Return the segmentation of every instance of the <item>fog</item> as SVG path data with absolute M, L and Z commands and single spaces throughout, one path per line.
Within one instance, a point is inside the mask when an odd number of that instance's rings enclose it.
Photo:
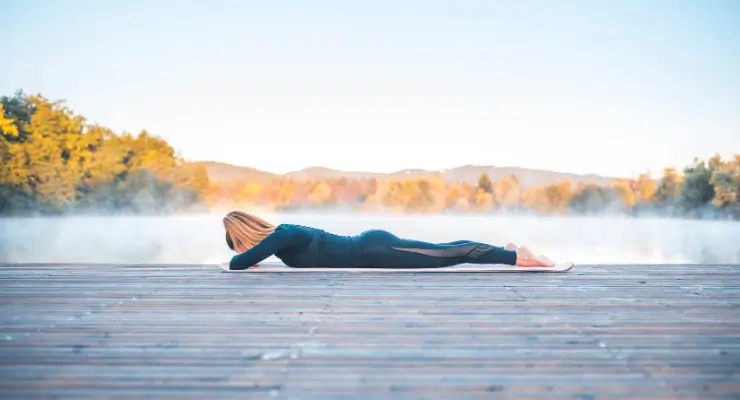
M 727 221 L 705 221 L 656 219 L 495 216 L 385 216 L 353 214 L 267 214 L 262 216 L 274 223 L 295 223 L 318 227 L 338 234 L 353 235 L 372 228 L 386 229 L 402 237 L 435 242 L 444 242 L 466 239 L 501 245 L 511 241 L 519 245 L 526 245 L 556 260 L 569 260 L 579 263 L 602 264 L 643 263 L 740 263 L 740 223 Z M 92 217 L 14 218 L 0 219 L 0 262 L 11 263 L 123 263 L 212 264 L 227 260 L 234 254 L 226 247 L 221 213 L 194 216 L 156 217 Z

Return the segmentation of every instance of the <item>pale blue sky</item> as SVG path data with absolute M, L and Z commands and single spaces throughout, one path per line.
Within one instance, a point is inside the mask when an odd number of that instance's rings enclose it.
M 467 164 L 531 167 L 582 173 L 628 176 L 650 169 L 658 175 L 664 166 L 684 166 L 695 157 L 740 152 L 740 1 L 343 1 L 136 1 L 0 0 L 4 29 L 0 75 L 0 94 L 11 94 L 17 89 L 65 101 L 76 111 L 119 132 L 145 129 L 168 140 L 187 160 L 211 159 L 278 172 L 318 165 L 349 170 L 389 171 L 406 168 L 446 168 Z

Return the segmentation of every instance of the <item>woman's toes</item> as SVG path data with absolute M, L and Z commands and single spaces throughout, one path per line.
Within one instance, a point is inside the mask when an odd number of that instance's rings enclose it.
M 550 259 L 546 256 L 545 255 L 541 255 L 540 258 L 543 262 L 543 265 L 550 267 L 555 266 L 555 262 Z
M 526 247 L 520 247 L 517 251 L 517 265 L 522 266 L 528 266 L 533 267 L 544 266 L 548 267 L 555 266 L 553 262 L 547 258 L 543 256 L 539 256 Z

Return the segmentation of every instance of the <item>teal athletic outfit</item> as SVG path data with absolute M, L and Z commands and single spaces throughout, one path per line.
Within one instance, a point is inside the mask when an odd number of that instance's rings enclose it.
M 484 264 L 499 264 L 516 265 L 517 252 L 479 242 L 464 240 L 446 243 L 434 243 L 400 238 L 390 232 L 382 230 L 369 230 L 355 236 L 340 236 L 315 228 L 291 224 L 281 224 L 276 227 L 275 231 L 249 250 L 232 258 L 230 262 L 230 270 L 243 270 L 255 265 L 274 254 L 287 266 L 295 268 L 386 268 L 393 269 L 416 268 L 438 268 L 465 263 Z M 232 240 L 227 233 L 226 241 L 230 248 L 234 249 Z

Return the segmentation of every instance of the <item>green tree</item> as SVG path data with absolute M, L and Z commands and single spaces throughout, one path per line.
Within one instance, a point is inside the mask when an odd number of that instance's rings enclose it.
M 577 213 L 586 214 L 597 214 L 608 210 L 612 212 L 615 202 L 621 202 L 613 189 L 595 184 L 585 184 L 578 187 L 570 200 L 569 207 Z
M 478 183 L 478 188 L 482 190 L 486 193 L 492 194 L 493 192 L 493 186 L 492 182 L 487 174 L 483 173 L 479 178 Z
M 707 166 L 705 162 L 695 158 L 694 164 L 684 169 L 684 177 L 680 187 L 680 197 L 679 202 L 685 211 L 692 211 L 703 207 L 711 202 L 715 196 L 715 188 L 712 182 L 714 174 L 713 169 Z M 720 167 L 716 163 L 715 166 Z

